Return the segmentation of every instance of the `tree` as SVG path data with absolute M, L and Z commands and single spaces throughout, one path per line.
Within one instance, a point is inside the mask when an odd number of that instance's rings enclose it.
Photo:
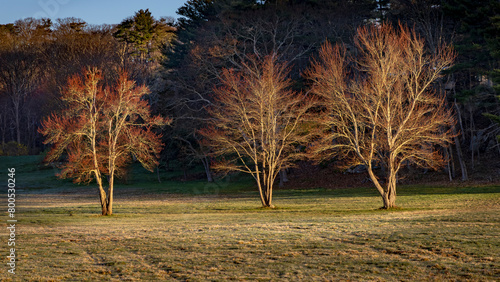
M 490 119 L 497 124 L 500 125 L 500 116 L 489 113 L 483 113 L 483 115 Z M 500 142 L 500 135 L 497 135 L 496 138 L 497 138 L 497 142 Z M 500 96 L 498 96 L 497 97 L 500 101 Z M 500 148 L 499 149 L 500 151 Z
M 215 105 L 210 108 L 209 112 L 213 119 L 208 127 L 200 132 L 208 139 L 207 144 L 212 148 L 214 156 L 222 156 L 222 160 L 213 167 L 218 170 L 243 172 L 251 174 L 257 184 L 263 207 L 274 207 L 272 203 L 272 190 L 274 182 L 280 170 L 293 165 L 293 161 L 304 157 L 304 153 L 297 147 L 306 142 L 309 135 L 303 125 L 313 101 L 289 89 L 291 82 L 286 78 L 287 72 L 283 64 L 277 64 L 274 58 L 266 57 L 262 63 L 254 61 L 242 64 L 246 67 L 240 71 L 229 70 L 225 69 L 222 74 L 222 86 L 215 89 Z
M 211 0 L 189 0 L 177 10 L 177 14 L 181 16 L 178 21 L 181 29 L 188 29 L 196 27 L 200 25 L 204 21 L 214 14 L 214 3 L 221 1 Z
M 58 92 L 67 83 L 68 78 L 78 73 L 87 66 L 91 66 L 96 67 L 102 71 L 103 79 L 108 80 L 116 79 L 119 75 L 120 69 L 126 69 L 126 65 L 124 62 L 128 58 L 124 58 L 120 52 L 120 44 L 113 36 L 113 27 L 105 25 L 97 26 L 89 25 L 80 19 L 74 18 L 65 18 L 57 20 L 53 33 L 53 39 L 49 47 L 47 60 L 51 62 L 48 68 L 51 72 L 50 77 L 50 92 Z
M 144 10 L 141 9 L 132 17 L 126 19 L 116 26 L 113 36 L 117 39 L 119 46 L 116 50 L 120 53 L 123 68 L 127 69 L 132 78 L 140 84 L 144 84 L 148 86 L 151 92 L 148 98 L 154 112 L 158 112 L 159 93 L 163 91 L 166 82 L 160 71 L 162 61 L 166 59 L 164 51 L 171 48 L 172 43 L 176 37 L 176 28 L 173 26 L 175 19 L 163 17 L 158 20 L 154 18 L 148 9 Z
M 123 44 L 123 51 L 133 59 L 128 62 L 130 64 L 129 68 L 137 69 L 138 74 L 135 74 L 139 80 L 146 82 L 146 80 L 160 64 L 162 57 L 162 49 L 169 45 L 171 41 L 175 38 L 174 33 L 176 29 L 172 25 L 173 19 L 169 22 L 166 17 L 156 21 L 148 9 L 144 10 L 141 9 L 132 17 L 125 19 L 118 25 L 113 35 Z
M 414 32 L 400 25 L 398 30 L 387 24 L 359 28 L 356 37 L 358 57 L 354 58 L 348 57 L 344 48 L 326 43 L 320 51 L 319 61 L 314 61 L 307 73 L 313 84 L 311 91 L 321 97 L 325 111 L 320 121 L 326 128 L 324 138 L 315 146 L 314 153 L 324 156 L 346 157 L 348 166 L 364 164 L 370 177 L 383 199 L 384 208 L 395 208 L 397 175 L 402 166 L 412 163 L 422 167 L 437 168 L 443 165 L 443 158 L 437 150 L 438 146 L 445 146 L 450 143 L 454 135 L 450 129 L 455 122 L 452 112 L 447 108 L 445 100 L 439 97 L 431 86 L 439 78 L 440 72 L 452 65 L 454 54 L 450 47 L 440 46 L 435 54 L 427 54 L 423 41 Z M 374 171 L 376 166 L 381 166 L 386 172 L 385 180 L 378 178 Z
M 176 143 L 182 139 L 181 147 L 189 148 L 190 156 L 201 162 L 207 172 L 207 178 L 210 182 L 210 169 L 205 148 L 196 132 L 205 126 L 208 115 L 205 108 L 212 104 L 212 92 L 214 85 L 218 86 L 223 68 L 245 69 L 240 63 L 251 56 L 262 60 L 265 56 L 275 56 L 279 63 L 287 62 L 290 66 L 289 78 L 299 81 L 292 86 L 298 88 L 302 86 L 300 73 L 307 67 L 309 54 L 319 47 L 320 43 L 327 38 L 338 40 L 345 38 L 352 40 L 354 27 L 362 22 L 360 4 L 344 1 L 340 3 L 328 1 L 272 1 L 236 0 L 193 0 L 188 2 L 176 12 L 183 17 L 179 19 L 176 39 L 170 48 L 165 50 L 165 79 L 167 83 L 160 101 L 163 110 L 166 116 L 174 116 L 176 121 L 173 127 L 174 134 L 166 134 L 169 138 L 175 135 Z
M 456 107 L 458 120 L 461 131 L 461 138 L 463 143 L 469 143 L 466 148 L 470 155 L 469 160 L 474 170 L 475 159 L 478 159 L 480 151 L 495 147 L 488 145 L 495 143 L 495 127 L 492 123 L 483 113 L 499 113 L 494 87 L 495 75 L 495 69 L 500 68 L 499 53 L 499 26 L 500 2 L 495 0 L 481 0 L 477 1 L 465 0 L 448 0 L 442 2 L 442 8 L 444 13 L 456 26 L 453 43 L 457 53 L 456 65 L 449 71 L 454 78 L 454 85 L 453 90 L 457 103 Z
M 50 33 L 51 20 L 47 19 L 39 19 L 27 18 L 25 19 L 16 21 L 14 25 L 7 25 L 0 29 L 0 35 L 2 39 L 0 43 L 0 90 L 6 93 L 10 100 L 13 117 L 13 121 L 16 131 L 15 139 L 17 143 L 22 143 L 27 138 L 22 138 L 22 120 L 23 109 L 26 101 L 29 97 L 38 87 L 44 76 L 44 61 L 45 43 Z
M 43 122 L 39 132 L 46 137 L 45 144 L 53 144 L 52 148 L 45 158 L 45 162 L 52 162 L 58 159 L 66 152 L 68 161 L 63 165 L 63 169 L 59 176 L 63 178 L 73 178 L 76 183 L 84 182 L 88 183 L 95 179 L 98 185 L 102 215 L 112 215 L 114 181 L 115 177 L 121 175 L 125 166 L 135 157 L 146 169 L 153 171 L 157 164 L 157 158 L 162 146 L 159 136 L 153 132 L 153 127 L 166 124 L 170 121 L 157 116 L 151 116 L 149 105 L 141 98 L 149 92 L 146 86 L 136 87 L 134 82 L 128 79 L 126 73 L 122 72 L 114 88 L 103 88 L 100 84 L 102 77 L 99 70 L 94 68 L 86 71 L 84 80 L 79 76 L 73 76 L 69 81 L 62 98 L 67 104 L 67 108 L 57 114 L 53 114 Z M 108 176 L 109 188 L 105 191 L 103 181 L 104 176 Z

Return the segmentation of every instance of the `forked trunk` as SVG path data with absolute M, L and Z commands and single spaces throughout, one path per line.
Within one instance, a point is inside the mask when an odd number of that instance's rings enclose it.
M 392 157 L 391 156 L 389 165 L 388 174 L 385 192 L 383 196 L 384 209 L 396 208 L 395 202 L 396 200 L 396 195 L 397 175 L 397 171 L 394 159 L 396 158 Z
M 274 208 L 276 207 L 272 204 L 272 193 L 273 181 L 269 181 L 269 178 L 265 175 L 258 175 L 256 181 L 257 179 L 257 183 L 260 195 L 261 202 L 263 207 Z
M 381 185 L 378 179 L 373 172 L 371 167 L 369 165 L 368 171 L 370 178 L 376 187 L 382 197 L 383 203 L 383 209 L 388 209 L 396 207 L 395 203 L 396 201 L 396 174 L 390 168 L 389 172 L 389 176 L 387 179 L 387 185 L 385 190 Z
M 266 195 L 264 195 L 262 203 L 263 207 L 270 208 L 275 208 L 275 207 L 272 203 L 272 187 L 266 187 L 266 193 L 263 193 Z
M 396 202 L 396 176 L 392 176 L 388 178 L 390 179 L 387 184 L 387 187 L 384 193 L 383 198 L 384 209 L 396 208 L 395 202 Z
M 107 198 L 103 201 L 101 197 L 101 201 L 102 215 L 105 216 L 112 215 L 112 203 L 113 203 L 111 198 Z
M 109 206 L 109 202 L 107 201 L 103 202 L 105 203 L 101 202 L 102 214 L 104 216 L 108 216 L 112 214 L 112 211 L 108 208 L 110 208 Z
M 111 179 L 110 180 L 110 188 L 108 189 L 108 193 L 107 195 L 105 191 L 102 184 L 102 179 L 98 178 L 96 178 L 96 179 L 98 183 L 99 195 L 102 212 L 102 215 L 112 215 L 113 191 L 113 183 Z
M 383 196 L 383 203 L 384 205 L 383 209 L 389 209 L 394 208 L 396 207 L 395 203 L 396 197 L 395 195 L 388 192 L 386 192 Z

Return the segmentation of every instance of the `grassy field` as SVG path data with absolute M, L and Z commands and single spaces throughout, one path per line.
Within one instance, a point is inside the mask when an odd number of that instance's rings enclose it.
M 114 216 L 101 218 L 95 186 L 80 186 L 54 178 L 54 169 L 39 166 L 37 157 L 1 157 L 3 183 L 7 183 L 7 167 L 15 167 L 18 188 L 16 192 L 17 208 L 16 248 L 17 262 L 15 276 L 7 273 L 7 228 L 0 228 L 3 265 L 0 274 L 1 281 L 49 281 L 72 280 L 104 281 L 175 280 L 292 280 L 323 281 L 327 280 L 382 281 L 498 281 L 500 274 L 500 186 L 464 187 L 400 187 L 397 203 L 402 209 L 389 211 L 379 210 L 382 201 L 373 188 L 329 190 L 318 188 L 306 190 L 276 190 L 274 200 L 277 209 L 262 209 L 251 180 L 241 175 L 209 185 L 200 180 L 188 182 L 175 181 L 175 172 L 162 175 L 163 183 L 155 183 L 156 176 L 135 168 L 127 183 L 117 184 Z M 2 189 L 1 204 L 6 209 L 6 189 Z M 7 214 L 2 212 L 2 221 L 6 226 Z

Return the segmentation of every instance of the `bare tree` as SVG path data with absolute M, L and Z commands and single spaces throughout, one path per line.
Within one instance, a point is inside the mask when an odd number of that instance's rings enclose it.
M 64 178 L 71 177 L 76 182 L 89 182 L 95 178 L 98 184 L 102 215 L 111 215 L 113 202 L 114 178 L 122 173 L 124 168 L 131 160 L 132 156 L 138 159 L 145 168 L 151 171 L 157 166 L 157 158 L 162 146 L 159 136 L 151 130 L 153 126 L 160 126 L 170 121 L 157 116 L 151 116 L 149 106 L 142 98 L 148 91 L 146 86 L 136 87 L 134 82 L 128 79 L 126 73 L 122 73 L 114 89 L 103 89 L 100 84 L 102 74 L 96 69 L 90 69 L 86 73 L 84 82 L 79 76 L 75 76 L 70 79 L 66 90 L 63 94 L 63 99 L 69 106 L 59 114 L 54 114 L 43 122 L 42 127 L 39 131 L 46 137 L 45 143 L 53 144 L 52 150 L 47 154 L 45 161 L 50 162 L 57 160 L 66 151 L 68 155 L 68 160 L 59 176 Z M 103 175 L 108 175 L 109 186 L 106 192 L 104 188 Z
M 15 141 L 20 144 L 24 141 L 22 137 L 22 126 L 23 110 L 25 103 L 28 98 L 38 87 L 44 75 L 43 54 L 45 46 L 44 43 L 49 39 L 51 21 L 47 19 L 38 19 L 29 18 L 16 21 L 11 30 L 1 32 L 0 51 L 0 84 L 3 85 L 2 89 L 9 98 L 13 113 L 13 121 L 16 131 Z
M 399 170 L 407 163 L 413 163 L 421 167 L 438 168 L 444 164 L 443 158 L 437 148 L 448 145 L 454 137 L 452 130 L 455 120 L 452 113 L 446 106 L 445 100 L 436 95 L 431 84 L 440 77 L 440 72 L 451 65 L 455 56 L 450 47 L 440 46 L 435 53 L 427 55 L 423 40 L 401 24 L 397 30 L 387 23 L 358 29 L 356 40 L 358 57 L 354 58 L 348 57 L 344 48 L 326 43 L 321 49 L 318 61 L 314 61 L 308 75 L 313 83 L 312 92 L 321 97 L 325 110 L 321 120 L 326 128 L 324 139 L 315 146 L 314 152 L 320 155 L 347 157 L 347 165 L 365 165 L 369 175 L 383 199 L 384 208 L 395 208 L 397 175 Z M 385 182 L 374 173 L 375 166 L 384 166 L 386 173 Z
M 307 53 L 311 51 L 314 41 L 305 39 L 314 30 L 306 19 L 297 12 L 287 11 L 276 12 L 275 10 L 257 9 L 259 10 L 235 11 L 220 14 L 217 20 L 204 22 L 202 26 L 196 29 L 196 40 L 186 42 L 186 46 L 190 46 L 189 52 L 168 75 L 168 87 L 166 92 L 169 96 L 163 108 L 176 117 L 177 124 L 182 124 L 181 128 L 176 128 L 175 132 L 179 135 L 175 140 L 182 141 L 180 145 L 186 148 L 190 155 L 201 162 L 207 172 L 207 180 L 211 181 L 210 164 L 207 160 L 209 150 L 200 142 L 201 138 L 195 132 L 204 126 L 209 118 L 205 109 L 212 104 L 212 90 L 214 86 L 219 84 L 223 67 L 238 70 L 242 70 L 246 68 L 241 62 L 255 62 L 267 56 L 275 57 L 277 62 L 285 62 L 294 68 L 290 72 L 291 76 L 299 77 L 299 66 L 302 71 L 307 64 Z M 172 56 L 179 55 L 172 52 Z
M 213 167 L 218 170 L 243 172 L 251 174 L 257 184 L 263 207 L 274 207 L 272 203 L 272 187 L 280 170 L 293 165 L 293 161 L 304 157 L 304 153 L 296 147 L 308 141 L 309 133 L 304 129 L 303 125 L 313 101 L 289 89 L 291 82 L 286 78 L 287 72 L 283 64 L 277 64 L 274 58 L 266 57 L 263 62 L 254 61 L 249 64 L 243 63 L 244 69 L 238 72 L 233 70 L 224 70 L 222 74 L 222 87 L 215 89 L 216 104 L 208 110 L 213 119 L 209 127 L 200 132 L 208 139 L 208 145 L 212 148 L 214 155 L 221 156 L 222 160 Z

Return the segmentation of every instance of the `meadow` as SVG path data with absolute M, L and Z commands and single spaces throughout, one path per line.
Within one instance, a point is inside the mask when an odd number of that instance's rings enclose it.
M 306 189 L 276 189 L 274 199 L 275 209 L 263 209 L 251 179 L 244 175 L 237 175 L 208 184 L 202 180 L 180 181 L 180 171 L 162 172 L 162 183 L 158 183 L 156 175 L 134 167 L 127 181 L 116 184 L 114 216 L 101 217 L 96 187 L 72 184 L 70 180 L 59 180 L 54 175 L 55 169 L 40 164 L 40 157 L 0 157 L 2 183 L 7 183 L 7 167 L 16 167 L 16 275 L 7 273 L 8 229 L 0 228 L 0 242 L 3 262 L 0 277 L 2 281 L 115 281 L 168 280 L 195 281 L 204 280 L 327 281 L 497 281 L 500 276 L 500 185 L 447 187 L 423 186 L 399 186 L 397 203 L 402 208 L 393 210 L 380 210 L 381 200 L 374 188 L 325 189 L 321 187 Z M 7 211 L 6 189 L 2 189 L 0 205 Z M 2 212 L 1 224 L 7 225 L 7 212 Z

